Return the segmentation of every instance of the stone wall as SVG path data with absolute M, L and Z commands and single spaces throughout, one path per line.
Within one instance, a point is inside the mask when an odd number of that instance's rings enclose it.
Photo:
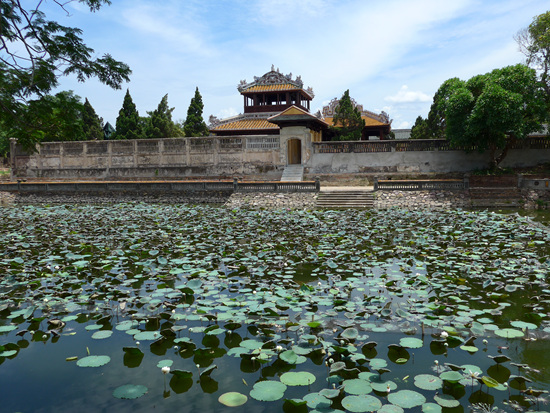
M 85 179 L 170 178 L 178 177 L 211 176 L 232 177 L 242 175 L 278 179 L 283 172 L 279 136 L 258 135 L 253 136 L 157 139 L 120 141 L 51 142 L 38 145 L 36 153 L 27 153 L 12 141 L 11 158 L 13 178 Z

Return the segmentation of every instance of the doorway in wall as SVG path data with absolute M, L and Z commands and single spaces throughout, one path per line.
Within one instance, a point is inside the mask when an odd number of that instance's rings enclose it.
M 288 163 L 289 165 L 294 164 L 301 164 L 302 157 L 301 150 L 301 141 L 302 140 L 294 138 L 296 139 L 289 139 L 287 144 L 288 146 L 287 155 Z

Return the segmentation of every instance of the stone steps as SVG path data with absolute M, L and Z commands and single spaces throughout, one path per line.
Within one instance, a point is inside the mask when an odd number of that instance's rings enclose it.
M 279 180 L 283 182 L 287 181 L 294 182 L 303 181 L 303 175 L 304 169 L 302 165 L 287 165 L 284 170 L 281 179 Z
M 316 208 L 374 208 L 374 193 L 371 191 L 321 191 L 318 195 L 316 202 Z

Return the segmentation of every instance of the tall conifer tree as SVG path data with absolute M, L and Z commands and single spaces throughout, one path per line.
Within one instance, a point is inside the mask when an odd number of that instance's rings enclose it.
M 88 140 L 104 140 L 103 124 L 103 120 L 99 118 L 94 109 L 86 97 L 82 112 L 83 128 L 84 138 Z
M 349 94 L 349 90 L 346 90 L 340 100 L 338 105 L 335 109 L 335 115 L 334 113 L 333 121 L 335 128 L 333 129 L 336 135 L 339 140 L 361 140 L 362 129 L 364 128 L 365 124 L 357 107 L 354 107 Z
M 149 112 L 150 118 L 146 130 L 146 137 L 150 139 L 168 138 L 176 136 L 176 128 L 172 119 L 172 113 L 175 108 L 169 108 L 168 103 L 168 95 L 166 94 L 162 99 L 156 110 Z
M 204 107 L 201 96 L 197 86 L 195 94 L 191 101 L 189 108 L 188 107 L 187 117 L 184 123 L 184 132 L 186 136 L 206 136 L 210 133 L 204 121 L 202 116 L 202 112 Z
M 129 92 L 128 88 L 123 103 L 123 104 L 116 121 L 116 131 L 112 139 L 122 140 L 131 139 L 139 139 L 143 137 L 142 122 L 141 124 L 139 114 Z

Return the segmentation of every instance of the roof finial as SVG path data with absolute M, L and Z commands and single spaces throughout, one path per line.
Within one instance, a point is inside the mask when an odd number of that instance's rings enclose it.
M 272 64 L 271 69 L 271 71 L 275 71 L 275 67 L 274 64 Z

